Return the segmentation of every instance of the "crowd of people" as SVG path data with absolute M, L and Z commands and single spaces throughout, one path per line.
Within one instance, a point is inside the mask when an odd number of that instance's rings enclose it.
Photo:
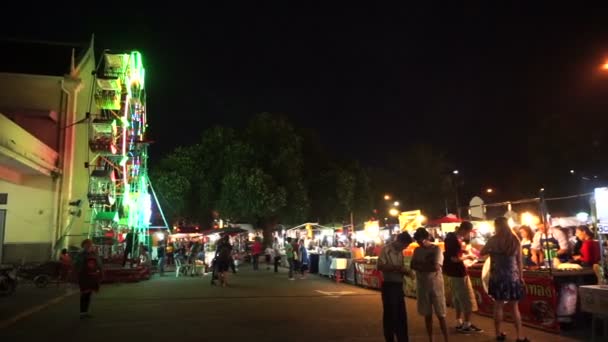
M 399 234 L 395 240 L 383 247 L 378 260 L 378 269 L 383 273 L 384 281 L 382 286 L 383 320 L 385 341 L 408 341 L 407 313 L 405 307 L 403 287 L 404 276 L 416 277 L 417 311 L 424 319 L 429 340 L 432 341 L 433 331 L 433 313 L 437 317 L 444 340 L 448 341 L 449 337 L 446 319 L 446 299 L 444 291 L 444 281 L 450 281 L 456 320 L 455 330 L 462 333 L 478 333 L 483 331 L 471 323 L 471 313 L 477 310 L 473 289 L 464 261 L 472 256 L 465 255 L 463 248 L 463 240 L 468 239 L 473 229 L 472 223 L 465 221 L 453 232 L 445 236 L 445 250 L 443 254 L 425 228 L 418 228 L 412 237 L 406 232 Z M 518 304 L 524 294 L 524 286 L 522 256 L 522 249 L 519 237 L 510 228 L 507 219 L 500 217 L 494 221 L 496 234 L 489 239 L 481 251 L 481 256 L 490 256 L 491 263 L 488 293 L 494 300 L 494 316 L 496 341 L 505 341 L 506 335 L 501 329 L 504 305 L 513 306 L 513 315 L 516 332 L 516 341 L 521 342 L 529 341 L 523 334 Z M 415 250 L 408 268 L 404 263 L 403 251 L 415 240 L 419 246 Z

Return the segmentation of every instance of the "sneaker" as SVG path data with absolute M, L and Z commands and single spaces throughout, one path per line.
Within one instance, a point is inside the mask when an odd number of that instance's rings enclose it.
M 464 325 L 461 329 L 457 330 L 462 333 L 478 333 L 483 332 L 483 329 L 477 327 L 472 324 L 468 327 L 464 327 Z
M 455 326 L 455 330 L 458 331 L 462 330 L 462 329 L 464 326 L 464 324 L 460 323 L 462 324 L 459 324 Z

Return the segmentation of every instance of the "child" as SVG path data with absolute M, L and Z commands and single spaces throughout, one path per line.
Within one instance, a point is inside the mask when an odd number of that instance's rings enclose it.
M 80 299 L 80 318 L 89 318 L 90 316 L 88 312 L 91 300 L 92 292 L 98 292 L 99 290 L 101 280 L 103 277 L 103 271 L 101 261 L 98 256 L 90 239 L 86 239 L 81 243 L 82 249 L 77 258 L 76 270 L 81 294 Z
M 445 318 L 446 316 L 446 304 L 444 290 L 444 285 L 441 268 L 443 263 L 443 255 L 438 246 L 431 243 L 428 231 L 424 228 L 420 228 L 415 231 L 414 238 L 420 247 L 416 248 L 412 257 L 410 268 L 416 271 L 417 305 L 419 314 L 425 317 L 425 323 L 429 340 L 432 341 L 433 332 L 432 321 L 432 317 L 433 309 L 438 319 L 445 342 L 448 341 L 447 327 Z

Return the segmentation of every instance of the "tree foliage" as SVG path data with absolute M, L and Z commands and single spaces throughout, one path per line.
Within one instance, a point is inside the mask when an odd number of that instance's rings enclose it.
M 416 146 L 392 157 L 386 171 L 364 169 L 358 162 L 334 156 L 324 148 L 319 138 L 312 131 L 296 130 L 283 116 L 263 113 L 254 117 L 245 129 L 239 130 L 223 127 L 212 127 L 203 132 L 199 143 L 178 148 L 163 158 L 151 174 L 156 187 L 173 220 L 181 218 L 204 226 L 210 219 L 212 211 L 218 211 L 222 218 L 264 226 L 270 226 L 278 222 L 288 225 L 311 221 L 326 223 L 349 223 L 351 213 L 359 223 L 370 218 L 375 199 L 381 198 L 379 192 L 392 191 L 403 203 L 402 208 L 421 209 L 430 214 L 443 211 L 444 198 L 453 198 L 447 172 L 449 165 L 444 156 L 428 146 Z

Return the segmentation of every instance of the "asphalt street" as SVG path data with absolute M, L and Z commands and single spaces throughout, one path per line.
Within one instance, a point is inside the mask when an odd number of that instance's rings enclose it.
M 92 318 L 80 320 L 78 313 L 78 296 L 59 291 L 53 299 L 41 300 L 31 309 L 8 304 L 19 297 L 0 299 L 1 318 L 0 333 L 3 341 L 30 341 L 51 339 L 58 341 L 99 341 L 152 339 L 156 341 L 340 341 L 382 341 L 380 292 L 344 284 L 336 284 L 328 279 L 313 275 L 303 280 L 288 280 L 284 270 L 277 274 L 264 269 L 255 272 L 245 265 L 237 275 L 231 276 L 229 288 L 214 287 L 209 284 L 210 276 L 196 277 L 154 276 L 152 280 L 133 284 L 106 285 L 93 299 L 91 307 Z M 492 323 L 488 317 L 475 316 L 474 323 L 486 330 L 481 334 L 463 335 L 451 330 L 450 341 L 494 341 Z M 415 301 L 408 298 L 407 303 L 410 341 L 427 341 L 423 320 L 416 312 Z M 534 341 L 571 341 L 588 340 L 588 338 L 578 339 L 526 328 L 526 335 Z M 513 325 L 505 325 L 505 332 L 514 340 Z M 435 341 L 441 341 L 438 326 L 435 322 Z M 453 312 L 449 310 L 448 322 L 453 325 Z

